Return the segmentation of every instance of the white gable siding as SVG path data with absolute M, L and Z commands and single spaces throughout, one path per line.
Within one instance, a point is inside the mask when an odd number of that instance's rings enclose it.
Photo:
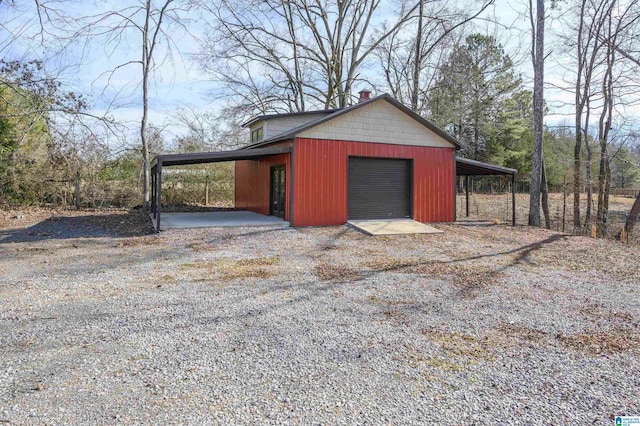
M 383 99 L 359 108 L 314 127 L 297 135 L 297 137 L 303 138 L 354 141 L 406 145 L 441 147 L 451 148 L 455 146 L 449 142 Z

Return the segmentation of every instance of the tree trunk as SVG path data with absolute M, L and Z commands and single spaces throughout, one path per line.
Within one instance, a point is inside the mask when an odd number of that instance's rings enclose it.
M 208 174 L 205 178 L 205 206 L 208 206 L 209 202 L 209 187 L 210 189 L 209 182 L 209 177 Z
M 624 230 L 626 231 L 627 237 L 629 237 L 638 221 L 638 217 L 640 214 L 640 190 L 636 197 L 636 199 L 625 222 Z
M 602 83 L 603 107 L 599 122 L 599 126 L 600 168 L 598 178 L 598 196 L 597 221 L 599 234 L 603 236 L 606 235 L 608 208 L 608 193 L 610 189 L 610 177 L 608 151 L 608 137 L 611 127 L 614 104 L 613 81 L 613 68 L 615 61 L 615 51 L 608 43 L 607 47 L 606 60 L 607 67 Z M 612 18 L 610 14 L 608 17 L 608 34 L 612 35 Z
M 587 153 L 585 169 L 586 190 L 587 198 L 587 204 L 585 214 L 585 227 L 588 228 L 591 221 L 592 212 L 593 196 L 593 174 L 592 161 L 593 155 L 591 147 L 588 140 L 585 140 L 585 148 Z
M 535 45 L 534 62 L 534 93 L 533 97 L 534 115 L 534 134 L 535 136 L 532 163 L 529 217 L 529 226 L 540 226 L 540 201 L 543 151 L 543 129 L 544 107 L 544 92 L 543 88 L 544 76 L 544 35 L 545 17 L 544 0 L 537 0 L 536 14 L 535 37 L 533 41 Z
M 563 234 L 565 232 L 566 212 L 567 186 L 567 183 L 566 174 L 564 174 L 563 177 L 563 198 L 562 219 L 562 230 Z
M 80 196 L 81 190 L 80 186 L 81 184 L 81 177 L 80 172 L 78 169 L 76 172 L 75 193 L 75 205 L 76 209 L 80 210 L 81 194 Z
M 605 179 L 603 199 L 603 217 L 602 224 L 603 222 L 602 231 L 602 235 L 605 236 L 606 234 L 608 223 L 609 202 L 609 198 L 611 178 L 610 164 L 608 160 L 605 165 Z
M 599 163 L 600 169 L 598 175 L 598 199 L 596 219 L 600 233 L 604 232 L 605 218 L 604 202 L 605 190 L 606 171 L 607 155 L 606 142 L 604 145 L 601 141 L 600 152 L 600 159 Z
M 578 234 L 582 232 L 580 212 L 581 178 L 581 150 L 583 134 L 585 139 L 585 145 L 588 145 L 588 128 L 589 106 L 587 106 L 587 122 L 584 127 L 583 132 L 582 119 L 585 103 L 589 101 L 588 93 L 588 89 L 590 81 L 590 74 L 589 70 L 585 70 L 587 57 L 587 53 L 583 44 L 586 20 L 585 17 L 587 6 L 587 0 L 582 0 L 581 3 L 576 48 L 577 46 L 577 68 L 575 90 L 575 138 L 573 166 L 573 193 L 574 197 L 573 206 L 573 230 L 574 234 Z M 584 82 L 582 80 L 584 71 L 587 71 Z
M 411 109 L 416 113 L 418 109 L 419 94 L 420 84 L 419 83 L 420 77 L 422 42 L 423 22 L 424 6 L 424 0 L 419 0 L 419 6 L 418 27 L 416 36 L 415 51 L 414 66 L 412 80 L 411 105 Z
M 140 130 L 141 140 L 141 151 L 143 163 L 143 209 L 146 213 L 149 209 L 150 193 L 150 157 L 147 135 L 148 107 L 148 82 L 150 66 L 149 49 L 148 39 L 149 33 L 149 24 L 151 8 L 151 2 L 148 0 L 146 2 L 146 10 L 145 23 L 143 28 L 142 71 L 143 111 Z
M 578 125 L 576 131 L 574 151 L 573 184 L 573 192 L 574 196 L 573 205 L 573 219 L 574 233 L 577 234 L 581 233 L 580 201 L 581 189 L 581 151 L 582 135 L 581 126 Z M 576 116 L 576 121 L 580 120 L 580 116 Z

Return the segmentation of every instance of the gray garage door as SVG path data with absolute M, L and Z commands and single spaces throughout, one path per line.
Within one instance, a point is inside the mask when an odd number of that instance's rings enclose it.
M 350 157 L 348 171 L 348 219 L 373 219 L 404 218 L 411 217 L 411 209 L 412 169 L 410 160 Z

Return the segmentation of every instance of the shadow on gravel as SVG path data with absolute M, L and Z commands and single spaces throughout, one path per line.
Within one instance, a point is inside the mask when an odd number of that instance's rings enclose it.
M 496 272 L 502 271 L 508 267 L 516 265 L 525 262 L 529 263 L 530 255 L 537 250 L 542 249 L 545 245 L 552 244 L 558 241 L 573 237 L 572 235 L 555 234 L 543 240 L 506 251 L 484 254 L 444 261 L 439 260 L 435 261 L 421 262 L 405 263 L 375 270 L 375 272 L 392 272 L 406 269 L 411 267 L 415 267 L 433 264 L 453 264 L 488 258 L 517 254 L 513 261 L 509 265 L 496 269 Z
M 143 212 L 132 211 L 128 212 L 103 214 L 99 213 L 79 216 L 53 216 L 29 227 L 4 230 L 0 230 L 0 244 L 11 243 L 30 242 L 46 240 L 57 240 L 83 238 L 95 238 L 102 237 L 123 238 L 147 235 L 153 232 L 150 220 Z
M 236 231 L 241 228 L 228 227 L 229 232 L 222 232 L 215 235 L 193 240 L 192 245 L 208 245 L 213 247 L 221 244 L 225 244 L 235 240 L 247 237 L 273 233 L 276 232 L 291 232 L 296 228 L 268 227 L 255 227 L 258 228 L 245 231 Z

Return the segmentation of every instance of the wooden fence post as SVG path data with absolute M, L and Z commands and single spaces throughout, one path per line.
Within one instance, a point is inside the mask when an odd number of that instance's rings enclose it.
M 81 177 L 80 172 L 78 169 L 76 172 L 75 193 L 75 205 L 76 209 L 80 210 L 80 196 L 81 198 L 80 189 L 80 181 Z
M 205 206 L 208 206 L 209 202 L 209 177 L 207 174 L 205 177 Z

